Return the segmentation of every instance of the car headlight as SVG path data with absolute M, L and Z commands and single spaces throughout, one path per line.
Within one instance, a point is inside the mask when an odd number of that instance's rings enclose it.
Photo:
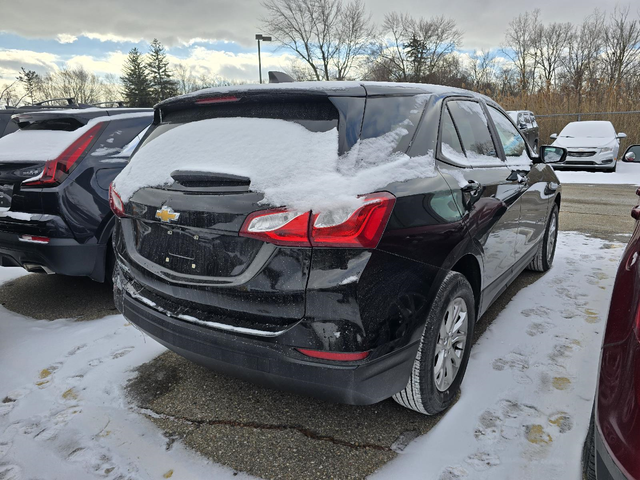
M 613 148 L 611 147 L 605 147 L 600 149 L 600 153 L 608 153 L 613 151 Z

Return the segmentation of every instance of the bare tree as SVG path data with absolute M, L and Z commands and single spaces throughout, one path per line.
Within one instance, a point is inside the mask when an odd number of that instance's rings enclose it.
M 394 12 L 386 15 L 373 56 L 376 60 L 369 68 L 369 76 L 398 81 L 413 81 L 422 82 L 429 81 L 442 82 L 442 76 L 448 76 L 452 73 L 459 73 L 460 64 L 450 57 L 462 41 L 462 33 L 457 27 L 455 21 L 441 16 L 427 19 L 423 18 L 416 19 L 406 14 L 399 14 Z
M 11 100 L 16 97 L 15 90 L 16 85 L 17 81 L 13 82 L 8 84 L 4 84 L 0 86 L 0 105 L 1 107 L 3 102 L 7 106 L 11 106 Z
M 552 84 L 556 78 L 557 73 L 562 63 L 562 59 L 566 52 L 572 33 L 573 27 L 571 23 L 553 23 L 545 26 L 543 25 L 539 26 L 538 34 L 535 38 L 535 48 L 537 51 L 535 56 L 546 92 L 550 92 Z
M 471 61 L 469 69 L 470 78 L 476 91 L 487 90 L 491 88 L 496 76 L 496 68 L 495 59 L 496 55 L 489 50 L 482 50 L 471 55 Z
M 607 26 L 604 30 L 604 49 L 602 55 L 603 65 L 610 84 L 615 87 L 621 85 L 627 76 L 640 71 L 640 20 L 629 18 L 630 7 L 623 8 L 617 7 L 611 15 Z
M 80 66 L 75 68 L 64 68 L 58 71 L 49 73 L 43 77 L 40 89 L 43 97 L 50 98 L 75 98 L 78 103 L 83 103 L 87 104 L 96 103 L 102 100 L 103 83 L 101 78 Z
M 262 4 L 267 11 L 267 16 L 262 19 L 263 28 L 286 48 L 292 51 L 308 64 L 317 80 L 327 80 L 334 78 L 341 80 L 346 78 L 360 55 L 364 54 L 373 32 L 370 18 L 361 0 L 356 0 L 346 4 L 341 0 L 267 0 Z
M 537 64 L 537 52 L 535 48 L 540 32 L 539 21 L 538 19 L 540 11 L 537 9 L 532 12 L 528 12 L 519 15 L 509 23 L 505 36 L 505 41 L 502 51 L 506 57 L 510 59 L 513 63 L 518 75 L 520 87 L 522 93 L 528 93 L 532 89 L 535 78 L 535 72 Z
M 563 74 L 566 78 L 566 81 L 576 95 L 577 99 L 578 107 L 580 106 L 584 89 L 589 79 L 596 76 L 603 43 L 604 20 L 602 15 L 596 10 L 582 22 L 580 26 L 574 29 L 568 40 L 567 47 L 567 54 L 562 58 L 563 70 Z

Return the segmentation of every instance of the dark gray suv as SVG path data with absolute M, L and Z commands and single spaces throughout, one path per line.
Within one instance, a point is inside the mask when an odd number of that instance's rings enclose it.
M 534 114 L 530 111 L 509 111 L 507 112 L 517 126 L 532 148 L 534 152 L 538 152 L 539 142 L 539 128 Z

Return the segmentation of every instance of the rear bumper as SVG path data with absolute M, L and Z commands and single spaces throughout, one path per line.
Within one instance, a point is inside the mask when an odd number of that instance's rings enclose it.
M 52 273 L 74 276 L 94 276 L 98 260 L 103 261 L 106 250 L 106 245 L 90 244 L 81 244 L 72 238 L 51 238 L 48 244 L 41 244 L 24 242 L 19 240 L 20 234 L 0 231 L 0 259 L 2 266 L 19 266 L 29 269 L 33 266 L 39 266 Z
M 313 361 L 295 350 L 293 345 L 283 345 L 282 338 L 276 337 L 258 339 L 252 336 L 226 332 L 209 327 L 171 317 L 143 304 L 121 288 L 121 283 L 116 281 L 114 292 L 116 306 L 129 321 L 167 348 L 188 359 L 218 372 L 266 386 L 340 403 L 359 405 L 373 404 L 388 398 L 405 387 L 418 347 L 417 343 L 369 361 L 343 363 L 333 362 Z
M 634 480 L 625 475 L 616 464 L 605 446 L 599 427 L 596 424 L 595 435 L 596 472 L 598 480 Z

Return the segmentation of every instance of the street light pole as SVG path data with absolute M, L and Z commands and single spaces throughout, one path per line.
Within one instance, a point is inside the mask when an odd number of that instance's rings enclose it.
M 261 34 L 257 34 L 256 33 L 255 38 L 257 41 L 258 50 L 259 72 L 259 83 L 262 84 L 262 79 L 261 62 L 261 58 L 260 41 L 267 41 L 267 42 L 272 40 L 272 38 L 268 36 L 264 36 Z

